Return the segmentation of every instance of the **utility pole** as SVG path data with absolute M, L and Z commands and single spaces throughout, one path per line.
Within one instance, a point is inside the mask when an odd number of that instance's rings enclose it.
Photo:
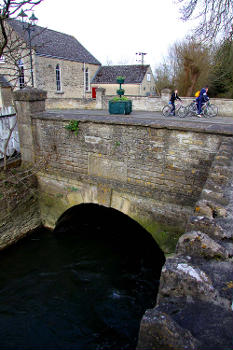
M 141 52 L 137 52 L 136 55 L 136 62 L 141 62 L 141 65 L 144 65 L 144 56 L 148 53 Z

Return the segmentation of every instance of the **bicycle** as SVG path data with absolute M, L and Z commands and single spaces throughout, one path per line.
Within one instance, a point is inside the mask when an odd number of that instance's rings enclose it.
M 178 115 L 178 116 L 182 118 L 186 112 L 186 106 L 185 108 L 182 104 L 182 102 L 177 102 L 176 105 L 176 112 Z M 162 110 L 162 113 L 164 117 L 167 117 L 171 115 L 172 105 L 170 102 L 169 104 L 165 105 Z
M 208 101 L 204 103 L 202 107 L 202 113 L 204 117 L 213 117 L 217 116 L 218 112 L 218 110 L 217 106 L 212 104 Z M 198 113 L 197 110 L 196 100 L 193 100 L 189 105 L 185 107 L 186 109 L 185 117 L 188 116 L 197 116 Z

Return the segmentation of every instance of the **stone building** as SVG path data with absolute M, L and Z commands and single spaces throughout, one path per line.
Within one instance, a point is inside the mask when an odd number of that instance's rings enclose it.
M 100 66 L 100 62 L 89 52 L 72 36 L 35 25 L 31 34 L 32 60 L 34 87 L 48 91 L 48 98 L 54 99 L 60 98 L 64 99 L 77 98 L 84 98 L 90 96 L 91 87 L 90 84 L 91 80 Z M 7 55 L 1 58 L 0 69 L 0 73 L 6 81 L 10 82 L 14 89 L 32 85 L 32 80 L 29 51 L 30 44 L 28 32 L 25 30 L 24 25 L 21 21 L 9 19 L 7 22 L 7 28 L 12 47 L 18 42 L 17 60 L 18 65 L 15 76 L 12 77 L 12 63 Z
M 125 91 L 125 95 L 144 96 L 156 95 L 155 81 L 150 65 L 118 65 L 116 66 L 101 66 L 91 82 L 92 92 L 92 97 L 95 97 L 95 88 L 106 88 L 106 95 L 116 95 L 116 91 L 119 87 L 116 81 L 117 76 L 125 76 L 125 82 L 122 87 Z

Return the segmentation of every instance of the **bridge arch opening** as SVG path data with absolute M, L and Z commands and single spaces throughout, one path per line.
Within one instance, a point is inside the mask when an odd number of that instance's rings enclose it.
M 98 204 L 85 203 L 74 206 L 64 212 L 57 221 L 54 233 L 59 246 L 66 249 L 73 249 L 68 253 L 74 255 L 73 251 L 79 250 L 82 256 L 81 260 L 73 262 L 78 278 L 80 274 L 84 277 L 84 284 L 81 288 L 87 289 L 87 296 L 91 292 L 92 297 L 82 303 L 88 303 L 88 308 L 94 311 L 98 331 L 92 329 L 92 333 L 104 334 L 105 341 L 113 344 L 106 347 L 106 343 L 98 343 L 94 346 L 109 349 L 135 349 L 139 330 L 140 322 L 145 310 L 155 306 L 161 270 L 165 260 L 164 254 L 151 235 L 139 224 L 131 218 L 115 209 L 102 206 Z
M 165 255 L 155 240 L 148 231 L 147 231 L 137 222 L 125 214 L 115 209 L 92 203 L 81 203 L 83 204 L 76 205 L 66 210 L 58 219 L 55 226 L 54 233 L 64 236 L 68 234 L 73 236 L 82 237 L 103 242 L 116 251 L 118 251 L 130 257 L 139 257 L 152 266 L 156 266 L 156 270 L 159 264 L 161 270 L 165 260 Z

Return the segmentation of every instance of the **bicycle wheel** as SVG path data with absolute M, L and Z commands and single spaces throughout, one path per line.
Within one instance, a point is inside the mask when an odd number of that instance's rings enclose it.
M 181 106 L 178 111 L 178 116 L 181 118 L 185 118 L 187 115 L 187 111 L 186 107 L 182 106 Z
M 213 117 L 217 116 L 218 112 L 218 110 L 217 106 L 213 105 L 209 105 L 208 107 L 207 105 L 207 109 L 206 113 L 207 111 L 207 116 L 209 117 Z
M 171 108 L 170 105 L 167 105 L 163 107 L 162 112 L 163 116 L 168 117 L 169 116 L 171 112 Z
M 196 102 L 192 102 L 190 105 L 190 111 L 192 115 L 196 115 L 197 113 L 197 106 Z
M 189 104 L 186 108 L 187 112 L 186 110 L 186 116 L 188 116 L 189 117 L 197 114 L 197 109 L 196 102 L 193 102 Z

